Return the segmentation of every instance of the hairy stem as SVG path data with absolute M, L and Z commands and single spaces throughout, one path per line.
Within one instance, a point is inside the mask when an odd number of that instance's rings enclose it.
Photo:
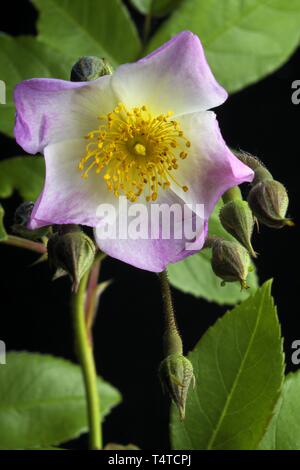
M 159 274 L 163 303 L 164 306 L 165 324 L 164 342 L 165 354 L 167 356 L 174 353 L 178 353 L 182 354 L 182 343 L 176 322 L 174 309 L 173 304 L 171 291 L 168 278 L 167 271 L 165 270 Z

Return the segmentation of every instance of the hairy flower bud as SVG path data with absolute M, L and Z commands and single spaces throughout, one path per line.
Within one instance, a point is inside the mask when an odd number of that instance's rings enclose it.
M 13 233 L 23 238 L 29 239 L 34 241 L 40 239 L 48 234 L 49 230 L 49 226 L 43 227 L 35 230 L 31 230 L 27 228 L 28 223 L 30 219 L 32 211 L 34 206 L 34 202 L 30 201 L 24 201 L 16 210 L 14 216 L 14 223 L 11 228 Z
M 248 198 L 248 202 L 251 209 L 258 221 L 267 226 L 273 228 L 281 228 L 286 225 L 293 225 L 293 223 L 290 219 L 286 218 L 286 214 L 289 202 L 287 191 L 281 183 L 275 180 L 264 180 L 254 186 L 249 193 Z
M 70 80 L 74 82 L 92 81 L 98 78 L 103 76 L 112 74 L 113 72 L 112 66 L 110 65 L 106 59 L 92 56 L 84 56 L 77 61 L 72 68 Z
M 56 271 L 54 278 L 61 276 L 64 273 L 68 274 L 72 282 L 72 289 L 76 292 L 81 279 L 93 263 L 95 254 L 95 246 L 92 240 L 83 232 L 72 226 L 72 230 L 68 231 L 68 229 L 62 232 L 58 231 L 49 239 L 48 246 L 48 254 L 50 266 Z
M 236 199 L 228 202 L 221 208 L 220 215 L 220 220 L 225 230 L 238 240 L 243 246 L 247 249 L 251 256 L 256 257 L 256 254 L 252 246 L 251 241 L 255 220 L 252 213 L 247 201 L 240 199 Z
M 237 281 L 240 282 L 242 288 L 247 288 L 247 285 L 246 281 L 250 266 L 251 266 L 250 259 L 248 252 L 242 245 L 234 241 L 229 241 L 221 239 L 216 239 L 211 243 L 212 253 L 212 258 L 211 262 L 214 273 L 224 281 L 223 283 L 228 282 L 233 282 Z
M 281 228 L 286 225 L 294 225 L 292 221 L 288 218 L 286 216 L 289 201 L 286 189 L 281 183 L 273 179 L 273 176 L 257 158 L 245 152 L 234 151 L 235 155 L 244 163 L 250 167 L 255 172 L 255 177 L 252 183 L 252 188 L 248 196 L 248 202 L 251 209 L 258 221 L 271 228 Z
M 188 392 L 191 382 L 195 383 L 195 377 L 193 371 L 193 367 L 190 361 L 186 357 L 181 354 L 171 354 L 162 361 L 159 368 L 159 375 L 162 385 L 176 405 L 179 411 L 181 420 L 183 420 L 185 416 L 185 408 Z

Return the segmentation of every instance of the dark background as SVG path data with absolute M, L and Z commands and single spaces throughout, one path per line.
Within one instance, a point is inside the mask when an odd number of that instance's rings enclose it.
M 162 356 L 162 313 L 158 281 L 154 274 L 135 269 L 115 260 L 105 260 L 102 272 L 102 279 L 114 279 L 113 283 L 103 296 L 94 332 L 96 361 L 100 374 L 123 393 L 123 403 L 112 412 L 104 425 L 105 442 L 133 443 L 145 449 L 165 449 L 168 445 L 168 400 L 163 396 L 157 376 L 157 368 Z M 300 105 L 291 104 L 292 81 L 300 78 L 299 62 L 300 54 L 298 50 L 288 62 L 271 76 L 230 97 L 217 113 L 224 138 L 232 147 L 244 149 L 260 157 L 272 172 L 274 177 L 282 182 L 289 189 L 290 203 L 289 213 L 298 224 L 300 174 L 299 169 L 299 121 Z M 69 310 L 69 285 L 67 280 L 59 280 L 53 283 L 46 264 L 30 267 L 36 256 L 16 248 L 0 247 L 0 278 L 1 300 L 0 339 L 5 340 L 8 350 L 27 350 L 48 353 L 74 360 L 72 333 Z M 273 292 L 279 312 L 285 344 L 287 371 L 296 369 L 291 363 L 291 344 L 294 339 L 300 339 L 299 310 L 297 299 L 300 287 L 299 266 L 299 230 L 297 225 L 292 229 L 286 228 L 278 231 L 262 228 L 260 234 L 254 236 L 254 247 L 260 254 L 257 265 L 261 282 L 274 277 Z M 226 309 L 174 290 L 174 299 L 179 326 L 183 336 L 186 351 L 192 349 L 203 333 Z M 15 35 L 36 33 L 35 22 L 37 14 L 28 0 L 5 2 L 6 11 L 0 17 L 0 30 Z M 0 134 L 0 159 L 18 155 L 24 152 L 11 140 Z M 1 201 L 7 213 L 6 226 L 10 224 L 14 210 L 21 201 L 16 194 L 11 200 Z M 68 445 L 74 447 L 85 446 L 86 436 Z M 142 18 L 134 12 L 135 18 L 140 28 Z

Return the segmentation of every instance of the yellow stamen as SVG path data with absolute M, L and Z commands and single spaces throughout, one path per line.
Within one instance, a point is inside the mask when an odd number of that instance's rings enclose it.
M 188 155 L 185 149 L 191 147 L 191 143 L 184 135 L 178 122 L 170 119 L 172 111 L 154 117 L 145 105 L 128 110 L 122 102 L 111 113 L 99 117 L 100 123 L 99 128 L 88 133 L 85 137 L 88 141 L 85 154 L 80 161 L 78 166 L 83 178 L 87 178 L 90 170 L 94 169 L 97 174 L 101 174 L 106 183 L 109 190 L 118 198 L 123 193 L 130 201 L 134 202 L 146 191 L 145 197 L 147 201 L 155 201 L 158 197 L 158 191 L 168 189 L 172 182 L 181 188 L 184 192 L 188 191 L 188 187 L 179 183 L 171 173 L 179 168 L 181 160 L 185 159 Z

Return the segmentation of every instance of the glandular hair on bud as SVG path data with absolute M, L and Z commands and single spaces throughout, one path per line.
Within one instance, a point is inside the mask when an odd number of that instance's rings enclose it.
M 226 231 L 232 235 L 237 240 L 247 249 L 251 256 L 256 257 L 256 254 L 252 246 L 251 241 L 255 220 L 247 201 L 240 199 L 236 199 L 226 203 L 221 209 L 219 214 L 221 222 Z
M 249 253 L 244 247 L 237 242 L 220 239 L 216 239 L 211 245 L 212 251 L 212 258 L 211 263 L 214 273 L 225 282 L 240 282 L 242 288 L 247 288 L 247 282 L 246 282 L 249 271 L 251 265 Z
M 254 172 L 254 178 L 252 182 L 252 186 L 262 181 L 267 180 L 272 180 L 273 178 L 272 174 L 271 174 L 261 161 L 256 157 L 247 152 L 243 151 L 241 151 L 233 150 L 233 152 L 237 157 L 238 159 L 251 168 Z
M 77 61 L 72 68 L 70 80 L 74 82 L 78 82 L 91 81 L 95 80 L 103 76 L 113 74 L 113 68 L 106 59 L 93 56 L 84 56 Z
M 17 235 L 23 238 L 29 239 L 35 241 L 43 238 L 48 235 L 50 228 L 49 226 L 44 227 L 34 230 L 28 229 L 27 227 L 30 220 L 31 214 L 34 207 L 34 202 L 30 201 L 24 201 L 16 210 L 14 216 L 14 222 L 11 228 L 12 232 Z
M 271 228 L 281 228 L 286 225 L 293 225 L 292 221 L 286 217 L 289 201 L 288 195 L 286 189 L 283 184 L 275 180 L 265 180 L 253 186 L 253 187 L 249 193 L 248 200 L 249 205 L 254 215 L 258 220 L 261 223 Z
M 159 368 L 159 375 L 163 388 L 169 395 L 176 405 L 179 411 L 181 420 L 183 420 L 185 416 L 185 410 L 187 397 L 191 381 L 194 385 L 195 380 L 192 363 L 186 357 L 181 354 L 171 354 L 162 361 Z
M 48 246 L 48 257 L 50 266 L 56 273 L 56 278 L 64 272 L 68 274 L 72 282 L 72 288 L 75 292 L 83 276 L 91 266 L 94 260 L 95 254 L 95 246 L 92 240 L 83 232 L 78 230 L 64 231 L 63 233 L 59 230 L 49 239 Z

